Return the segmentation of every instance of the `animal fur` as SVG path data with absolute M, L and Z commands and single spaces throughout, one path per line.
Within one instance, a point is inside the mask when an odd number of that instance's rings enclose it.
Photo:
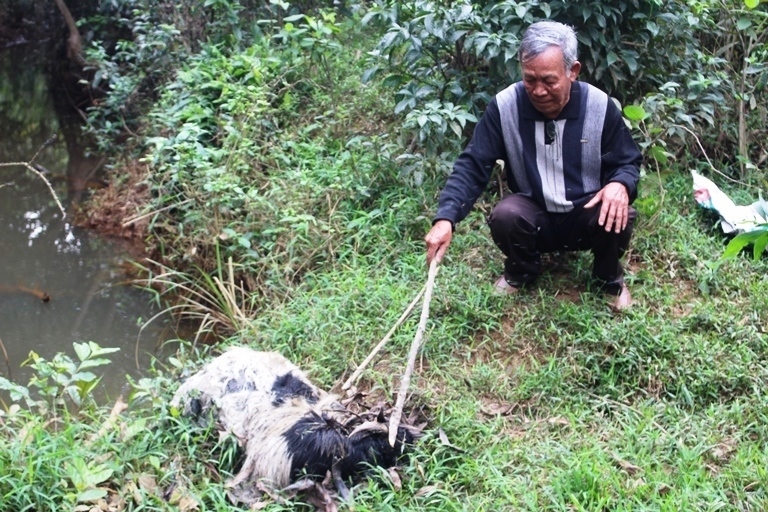
M 303 477 L 322 480 L 330 471 L 337 484 L 353 479 L 374 465 L 393 467 L 406 447 L 415 441 L 418 432 L 406 425 L 398 428 L 398 440 L 394 448 L 388 443 L 388 428 L 383 417 L 369 422 L 345 409 L 334 397 L 314 386 L 302 371 L 281 355 L 273 352 L 260 352 L 242 347 L 231 349 L 212 361 L 183 384 L 175 394 L 172 404 L 183 409 L 184 414 L 204 418 L 213 412 L 224 430 L 235 434 L 245 452 L 245 460 L 239 472 L 229 484 L 234 487 L 255 481 L 274 489 L 280 489 Z

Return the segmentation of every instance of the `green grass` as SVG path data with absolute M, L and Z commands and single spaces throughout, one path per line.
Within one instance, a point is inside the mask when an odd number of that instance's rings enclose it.
M 753 262 L 746 254 L 719 264 L 726 240 L 707 213 L 696 207 L 686 173 L 647 177 L 637 204 L 640 216 L 626 264 L 635 307 L 617 316 L 589 283 L 591 260 L 589 254 L 558 254 L 547 257 L 545 271 L 537 284 L 510 298 L 493 295 L 492 284 L 502 269 L 502 258 L 491 241 L 484 217 L 496 199 L 489 193 L 459 227 L 437 277 L 428 327 L 406 406 L 427 420 L 426 434 L 400 472 L 399 485 L 383 473 L 356 487 L 352 505 L 341 504 L 341 510 L 527 511 L 764 510 L 768 507 L 768 398 L 764 389 L 768 373 L 768 259 Z M 266 155 L 244 157 L 255 145 L 238 144 L 238 185 L 256 183 L 252 203 L 223 215 L 198 206 L 183 209 L 184 226 L 171 216 L 163 221 L 163 252 L 180 263 L 198 246 L 201 266 L 236 256 L 236 269 L 246 269 L 248 322 L 228 332 L 225 342 L 281 352 L 304 369 L 321 388 L 337 389 L 394 323 L 427 279 L 423 242 L 444 176 L 428 176 L 420 187 L 400 179 L 390 159 L 397 126 L 387 114 L 391 103 L 377 84 L 361 88 L 356 42 L 329 59 L 335 89 L 308 80 L 272 114 L 285 122 Z M 133 384 L 128 410 L 96 442 L 89 441 L 105 422 L 112 404 L 85 407 L 62 423 L 46 423 L 45 411 L 12 409 L 0 416 L 0 512 L 57 510 L 77 504 L 74 479 L 64 468 L 76 458 L 92 469 L 108 467 L 112 474 L 90 486 L 105 490 L 129 510 L 178 510 L 191 499 L 202 510 L 232 510 L 223 482 L 238 469 L 236 447 L 178 417 L 167 405 L 180 378 L 193 372 L 215 349 L 184 346 L 174 358 L 158 363 L 152 377 Z M 418 308 L 379 354 L 357 385 L 372 397 L 393 403 L 418 321 Z M 227 180 L 216 181 L 212 167 L 210 195 L 224 189 L 223 202 L 240 196 Z M 190 289 L 212 287 L 186 267 L 181 283 Z M 252 233 L 251 246 L 224 244 L 221 227 L 230 227 L 230 240 Z M 264 510 L 309 510 L 307 504 L 270 502 Z M 262 133 L 264 126 L 239 125 L 247 134 Z M 160 182 L 177 171 L 168 163 Z M 216 65 L 239 66 L 218 56 Z M 286 102 L 303 107 L 286 112 Z
M 408 405 L 423 412 L 429 420 L 427 435 L 402 473 L 402 489 L 393 489 L 388 481 L 368 483 L 356 492 L 355 510 L 762 510 L 766 505 L 766 398 L 763 388 L 768 360 L 765 261 L 755 263 L 743 256 L 711 270 L 723 249 L 723 238 L 700 212 L 690 208 L 686 177 L 669 177 L 667 203 L 654 219 L 642 219 L 635 234 L 628 278 L 637 303 L 628 313 L 616 316 L 607 308 L 607 299 L 589 288 L 589 255 L 567 255 L 552 259 L 540 283 L 514 297 L 494 297 L 490 287 L 501 266 L 479 214 L 459 227 L 449 255 L 438 275 L 426 339 Z M 262 311 L 254 320 L 252 333 L 232 341 L 280 351 L 302 365 L 324 388 L 338 386 L 386 332 L 419 289 L 426 277 L 421 241 L 415 238 L 396 241 L 399 258 L 388 256 L 392 249 L 337 261 L 332 268 L 309 271 L 288 300 Z M 365 374 L 362 386 L 392 401 L 419 316 L 414 312 Z M 443 445 L 436 434 L 442 428 L 454 447 Z
M 766 504 L 766 452 L 768 400 L 762 388 L 767 375 L 765 262 L 741 257 L 711 270 L 723 247 L 723 239 L 695 209 L 682 216 L 678 208 L 687 202 L 685 177 L 669 177 L 668 206 L 653 219 L 642 219 L 635 234 L 628 278 L 637 303 L 628 313 L 616 316 L 608 310 L 606 298 L 588 288 L 589 256 L 572 254 L 550 259 L 540 283 L 511 298 L 492 295 L 491 284 L 501 265 L 478 213 L 461 226 L 437 280 L 426 340 L 412 385 L 408 408 L 418 409 L 428 421 L 427 434 L 401 472 L 402 486 L 396 489 L 385 474 L 355 489 L 354 510 L 762 510 Z M 259 311 L 247 328 L 227 342 L 280 351 L 308 371 L 314 381 L 328 389 L 339 385 L 391 326 L 422 285 L 426 274 L 421 241 L 417 237 L 395 238 L 397 217 L 380 216 L 370 221 L 370 230 L 391 234 L 383 245 L 338 257 L 331 266 L 309 270 L 286 297 Z M 153 475 L 160 489 L 179 486 L 205 510 L 220 510 L 227 503 L 222 481 L 234 469 L 236 456 L 166 410 L 175 375 L 200 357 L 191 353 L 157 380 L 144 383 L 154 393 L 150 408 L 137 399 L 124 425 L 145 421 L 149 429 L 129 438 L 117 433 L 79 456 L 108 460 L 116 473 L 106 485 L 123 491 L 143 475 Z M 36 467 L 20 461 L 18 450 L 34 450 L 29 460 L 66 459 L 92 428 L 76 422 L 72 429 L 55 435 L 38 426 L 35 442 L 20 446 L 11 423 L 5 425 L 7 443 L 1 453 L 6 470 L 0 482 L 7 503 L 15 503 L 23 489 L 48 485 L 55 494 L 66 479 L 59 465 Z M 364 375 L 360 387 L 392 402 L 419 316 L 413 313 Z M 145 489 L 147 510 L 170 510 L 172 506 Z M 99 416 L 78 418 L 86 424 L 99 424 Z M 453 446 L 443 445 L 437 433 L 441 428 Z M 267 510 L 282 510 L 285 505 L 273 504 Z

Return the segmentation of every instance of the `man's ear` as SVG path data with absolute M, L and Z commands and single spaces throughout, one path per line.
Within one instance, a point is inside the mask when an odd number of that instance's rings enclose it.
M 581 65 L 579 61 L 575 61 L 570 69 L 569 78 L 571 81 L 575 81 L 578 77 L 578 75 L 580 71 Z

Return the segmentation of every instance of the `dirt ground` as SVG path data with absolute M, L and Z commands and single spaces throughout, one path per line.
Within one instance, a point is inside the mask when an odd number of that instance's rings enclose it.
M 107 186 L 95 191 L 88 202 L 84 204 L 78 212 L 76 219 L 76 224 L 105 236 L 122 240 L 129 245 L 131 254 L 141 254 L 146 252 L 146 239 L 152 215 L 143 213 L 143 208 L 147 204 L 150 192 L 146 179 L 149 171 L 143 164 L 133 163 L 111 172 L 119 174 L 107 180 Z

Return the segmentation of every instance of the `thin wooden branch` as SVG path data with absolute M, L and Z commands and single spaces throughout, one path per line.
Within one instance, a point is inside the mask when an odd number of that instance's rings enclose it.
M 45 183 L 54 199 L 62 214 L 62 218 L 66 218 L 66 214 L 64 209 L 50 182 L 47 180 L 43 174 L 32 166 L 29 162 L 16 162 L 0 163 L 0 167 L 15 166 L 24 166 L 30 171 L 38 176 Z
M 755 188 L 759 189 L 759 187 L 746 183 L 740 181 L 732 178 L 716 168 L 715 167 L 707 155 L 705 150 L 698 137 L 692 130 L 685 126 L 677 124 L 673 124 L 672 126 L 681 128 L 687 132 L 692 135 L 703 154 L 706 160 L 713 172 L 717 173 L 725 179 L 734 183 L 747 187 Z
M 350 388 L 374 357 L 389 340 L 397 329 L 403 322 L 414 308 L 423 295 L 426 289 L 426 284 L 420 291 L 414 299 L 408 306 L 397 321 L 390 330 L 374 348 L 371 352 L 341 387 L 342 390 L 346 390 Z
M 184 200 L 147 213 L 139 215 L 128 220 L 122 223 L 122 227 L 127 227 L 134 223 L 167 210 L 177 207 L 181 206 L 193 200 L 192 197 Z
M 2 339 L 0 339 L 0 349 L 2 350 L 8 370 L 8 378 L 10 379 L 12 378 L 12 374 L 10 361 L 5 347 L 2 341 Z
M 62 214 L 62 219 L 66 217 L 66 214 L 63 207 L 58 198 L 50 182 L 45 178 L 44 174 L 39 171 L 32 165 L 34 161 L 44 148 L 45 148 L 56 140 L 57 136 L 55 134 L 48 138 L 38 149 L 34 156 L 27 162 L 6 162 L 0 163 L 0 167 L 23 166 L 38 176 L 45 183 L 58 206 Z
M 427 283 L 426 282 L 425 292 L 420 322 L 409 352 L 408 364 L 402 378 L 399 392 L 394 410 L 390 418 L 389 431 L 389 444 L 394 447 L 406 397 L 410 383 L 411 376 L 413 372 L 417 355 L 419 351 L 429 315 L 429 309 L 436 275 L 438 269 L 437 260 L 433 259 L 430 265 Z
M 112 409 L 108 418 L 104 422 L 96 434 L 92 435 L 86 442 L 86 447 L 90 447 L 97 441 L 106 435 L 110 430 L 114 429 L 121 413 L 128 409 L 128 405 L 123 400 L 122 395 L 119 395 Z

